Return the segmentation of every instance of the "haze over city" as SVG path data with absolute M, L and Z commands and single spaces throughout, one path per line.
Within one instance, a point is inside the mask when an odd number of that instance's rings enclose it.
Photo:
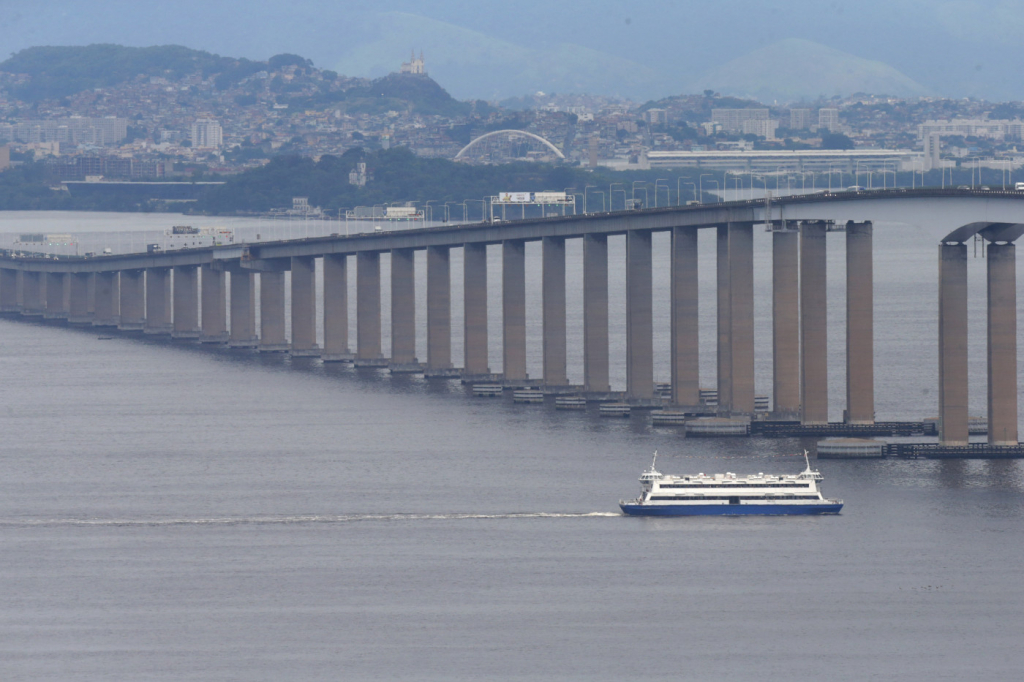
M 1019 35 L 1024 27 L 1024 4 L 1017 0 L 973 1 L 871 0 L 855 3 L 810 1 L 733 0 L 711 3 L 658 0 L 641 4 L 619 1 L 578 2 L 525 0 L 509 5 L 471 2 L 382 0 L 369 7 L 311 1 L 247 3 L 237 0 L 142 3 L 112 0 L 98 6 L 71 1 L 7 0 L 1 22 L 10 53 L 34 45 L 78 45 L 107 42 L 137 46 L 177 44 L 221 54 L 263 60 L 282 52 L 303 54 L 317 65 L 349 76 L 376 77 L 388 73 L 395 56 L 413 47 L 426 50 L 436 78 L 459 99 L 513 97 L 538 90 L 654 98 L 687 92 L 717 75 L 719 83 L 709 86 L 729 94 L 746 95 L 741 66 L 764 68 L 764 60 L 748 58 L 752 52 L 768 49 L 771 56 L 769 78 L 782 86 L 800 78 L 801 68 L 815 66 L 822 50 L 839 51 L 834 69 L 804 85 L 802 96 L 850 94 L 849 83 L 828 81 L 826 75 L 849 77 L 848 67 L 892 91 L 868 93 L 902 95 L 914 91 L 950 97 L 978 97 L 1003 100 L 1024 98 L 1024 82 L 1015 67 L 1024 57 Z M 803 41 L 794 49 L 785 47 L 791 40 Z

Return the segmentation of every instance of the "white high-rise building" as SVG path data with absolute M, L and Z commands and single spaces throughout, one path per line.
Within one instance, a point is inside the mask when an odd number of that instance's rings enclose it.
M 819 117 L 818 126 L 819 130 L 827 130 L 830 132 L 834 132 L 838 131 L 840 126 L 839 117 L 839 110 L 836 108 L 821 108 L 819 111 Z
M 222 145 L 222 128 L 218 120 L 204 118 L 198 119 L 191 125 L 191 143 L 193 148 L 200 149 L 220 149 Z
M 924 136 L 923 143 L 924 157 L 929 169 L 940 167 L 941 136 L 938 132 L 929 132 Z

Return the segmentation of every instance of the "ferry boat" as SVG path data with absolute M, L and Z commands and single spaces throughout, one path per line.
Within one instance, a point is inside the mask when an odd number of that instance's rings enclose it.
M 823 478 L 819 472 L 810 468 L 808 453 L 804 450 L 806 470 L 796 475 L 768 475 L 761 473 L 754 475 L 738 476 L 734 473 L 707 475 L 673 476 L 660 473 L 655 468 L 657 456 L 656 451 L 651 467 L 640 475 L 641 495 L 634 500 L 620 501 L 620 507 L 626 515 L 663 516 L 704 515 L 761 515 L 838 514 L 843 506 L 842 500 L 824 498 L 818 484 Z

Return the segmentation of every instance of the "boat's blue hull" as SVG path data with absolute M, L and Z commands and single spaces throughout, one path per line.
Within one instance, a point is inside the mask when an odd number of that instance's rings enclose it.
M 623 513 L 628 515 L 649 516 L 727 515 L 805 515 L 838 514 L 843 504 L 817 504 L 795 505 L 776 504 L 766 505 L 723 504 L 711 505 L 654 505 L 620 504 Z

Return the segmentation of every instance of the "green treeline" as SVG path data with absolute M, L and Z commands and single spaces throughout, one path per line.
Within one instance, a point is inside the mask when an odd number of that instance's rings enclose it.
M 290 206 L 292 197 L 308 197 L 311 204 L 330 210 L 408 201 L 457 201 L 482 199 L 504 191 L 560 191 L 568 189 L 580 194 L 587 185 L 592 186 L 590 200 L 598 207 L 607 198 L 610 184 L 615 182 L 616 207 L 621 209 L 624 199 L 623 190 L 632 196 L 632 183 L 637 180 L 637 197 L 647 196 L 650 205 L 654 205 L 654 185 L 659 175 L 663 178 L 658 188 L 660 205 L 675 203 L 678 180 L 695 182 L 696 169 L 671 173 L 671 182 L 664 178 L 666 171 L 591 171 L 566 166 L 522 162 L 502 165 L 473 166 L 442 159 L 421 158 L 404 148 L 372 152 L 351 150 L 340 157 L 324 156 L 317 163 L 308 158 L 293 156 L 275 157 L 265 166 L 228 179 L 224 186 L 211 189 L 197 202 L 196 211 L 217 214 L 256 211 L 260 212 Z M 349 174 L 361 160 L 372 177 L 362 189 L 349 183 Z M 692 190 L 683 185 L 684 200 L 692 198 Z

